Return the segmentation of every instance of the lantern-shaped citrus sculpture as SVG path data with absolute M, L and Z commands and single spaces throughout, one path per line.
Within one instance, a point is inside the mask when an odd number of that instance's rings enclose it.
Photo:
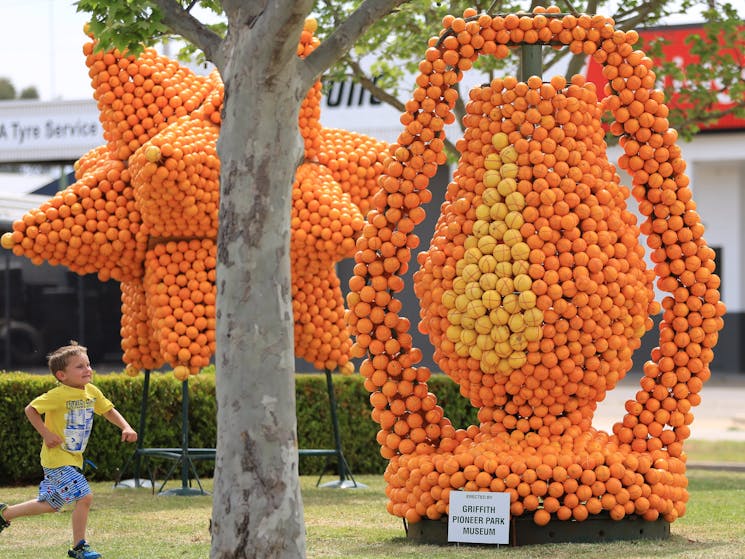
M 349 319 L 356 331 L 355 355 L 367 357 L 361 368 L 370 397 L 382 455 L 390 460 L 385 474 L 390 512 L 411 522 L 446 516 L 452 490 L 509 492 L 513 516 L 529 515 L 541 526 L 553 520 L 582 520 L 605 511 L 616 521 L 630 515 L 672 521 L 685 512 L 688 495 L 683 441 L 690 435 L 691 409 L 698 404 L 724 314 L 714 270 L 714 252 L 704 242 L 675 130 L 670 128 L 662 92 L 656 90 L 651 60 L 633 46 L 638 34 L 616 30 L 613 21 L 603 16 L 561 14 L 554 6 L 527 14 L 492 16 L 469 9 L 460 17 L 446 16 L 440 36 L 432 39 L 421 64 L 416 88 L 401 118 L 404 127 L 379 183 L 386 194 L 378 197 L 358 243 L 356 275 L 350 280 Z M 454 120 L 455 86 L 480 54 L 504 57 L 513 44 L 564 45 L 601 63 L 609 83 L 602 103 L 585 78 L 499 78 L 469 92 L 458 166 L 451 181 L 429 249 L 421 253 L 414 286 L 421 303 L 420 330 L 430 336 L 437 365 L 460 385 L 460 393 L 478 409 L 479 424 L 456 430 L 427 388 L 430 371 L 417 365 L 422 352 L 412 346 L 408 320 L 399 316 L 401 279 L 416 239 L 412 227 L 424 218 L 421 204 L 429 200 L 428 182 L 443 159 L 443 127 Z M 641 387 L 609 434 L 591 426 L 596 406 L 632 366 L 632 354 L 660 308 L 653 293 L 654 281 L 664 293 L 658 346 L 645 364 Z M 608 111 L 614 118 L 611 128 L 625 150 L 618 164 L 633 176 L 633 189 L 623 187 L 613 165 L 607 161 L 601 115 Z M 632 193 L 645 219 L 638 227 L 626 204 Z M 639 234 L 646 235 L 654 267 L 648 270 Z
M 80 274 L 96 273 L 100 279 L 121 281 L 123 358 L 129 374 L 170 364 L 181 381 L 208 365 L 215 350 L 217 239 L 220 165 L 216 145 L 220 129 L 224 87 L 217 72 L 201 77 L 148 47 L 137 57 L 118 51 L 100 52 L 92 40 L 83 47 L 107 144 L 85 154 L 75 165 L 75 182 L 41 206 L 26 213 L 3 238 L 3 246 L 38 263 L 61 264 Z M 291 251 L 295 354 L 319 368 L 351 373 L 350 341 L 344 317 L 344 303 L 335 263 L 352 255 L 381 171 L 388 144 L 360 134 L 320 126 L 321 83 L 314 84 L 301 104 L 298 124 L 306 158 L 298 169 L 292 187 L 292 220 Z M 305 58 L 320 42 L 314 35 L 316 20 L 307 19 L 296 53 Z

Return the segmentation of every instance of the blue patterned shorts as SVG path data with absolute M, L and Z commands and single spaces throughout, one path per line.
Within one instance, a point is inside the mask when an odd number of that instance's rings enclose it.
M 89 485 L 86 479 L 80 470 L 72 466 L 65 466 L 57 468 L 44 468 L 44 472 L 45 476 L 39 487 L 39 492 L 38 501 L 47 501 L 54 509 L 59 510 L 66 504 L 74 502 L 91 493 Z

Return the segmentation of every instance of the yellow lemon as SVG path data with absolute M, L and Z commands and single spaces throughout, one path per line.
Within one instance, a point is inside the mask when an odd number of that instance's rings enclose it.
M 496 284 L 498 278 L 495 273 L 487 272 L 489 273 L 483 273 L 479 280 L 479 284 L 484 291 L 492 290 L 495 288 Z
M 444 306 L 449 309 L 453 309 L 455 305 L 456 293 L 452 290 L 447 290 L 443 292 L 441 301 Z
M 504 148 L 500 150 L 499 154 L 501 159 L 503 163 L 513 163 L 518 159 L 518 154 L 514 147 L 510 145 L 504 146 Z
M 541 329 L 539 326 L 527 326 L 523 334 L 528 342 L 533 342 L 538 341 L 542 338 Z
M 520 308 L 518 300 L 518 296 L 514 293 L 509 293 L 504 295 L 502 299 L 502 306 L 508 313 L 513 314 L 519 312 Z
M 493 326 L 487 314 L 479 317 L 475 320 L 474 329 L 479 335 L 489 335 Z
M 484 167 L 489 170 L 497 170 L 501 167 L 502 163 L 501 158 L 497 153 L 489 153 L 485 158 L 484 163 Z
M 476 345 L 483 351 L 492 350 L 495 344 L 495 343 L 488 334 L 480 334 L 477 336 Z
M 506 197 L 513 193 L 517 190 L 517 183 L 513 177 L 508 177 L 502 179 L 497 186 L 497 190 L 501 197 Z
M 510 294 L 514 291 L 514 286 L 513 281 L 511 277 L 500 277 L 497 281 L 496 289 L 503 297 Z
M 446 335 L 449 340 L 454 343 L 460 340 L 460 336 L 462 331 L 461 327 L 457 325 L 450 325 L 446 331 Z
M 480 273 L 485 273 L 494 272 L 497 262 L 493 255 L 485 255 L 479 260 L 478 267 L 480 271 L 478 278 L 482 274 Z M 474 281 L 478 281 L 477 277 Z
M 482 254 L 492 254 L 497 244 L 497 240 L 493 237 L 489 235 L 487 235 L 480 238 L 477 245 Z
M 509 341 L 510 345 L 513 350 L 520 351 L 524 350 L 527 346 L 528 342 L 523 333 L 517 332 L 519 333 L 514 333 L 510 336 Z
M 519 304 L 522 309 L 526 310 L 534 308 L 536 304 L 537 298 L 534 292 L 530 291 L 523 291 L 519 296 Z
M 511 259 L 511 249 L 508 245 L 504 244 L 498 244 L 493 248 L 492 254 L 498 262 L 509 262 Z
M 515 163 L 509 162 L 505 162 L 502 166 L 499 171 L 500 175 L 504 178 L 510 178 L 514 179 L 517 175 L 518 171 L 518 167 Z
M 466 315 L 474 320 L 486 314 L 486 308 L 482 303 L 481 299 L 477 299 L 473 300 L 470 300 L 467 306 L 466 311 Z
M 462 276 L 458 276 L 453 279 L 452 287 L 456 294 L 461 294 L 465 293 L 465 291 L 467 284 L 466 280 Z
M 523 314 L 525 322 L 528 327 L 537 327 L 541 325 L 543 321 L 543 313 L 539 308 L 534 307 L 525 310 Z
M 473 247 L 467 249 L 464 254 L 463 260 L 468 264 L 477 264 L 483 255 L 482 251 L 477 247 Z M 487 251 L 488 255 L 493 251 Z
M 524 219 L 522 213 L 518 211 L 511 211 L 505 216 L 504 220 L 510 229 L 520 229 L 524 223 Z
M 511 315 L 503 308 L 499 307 L 500 308 L 495 309 L 490 312 L 489 316 L 493 324 L 500 326 L 507 325 L 508 322 Z
M 516 313 L 511 315 L 508 321 L 508 325 L 510 329 L 513 333 L 516 332 L 521 332 L 525 330 L 526 326 L 523 317 L 522 313 Z
M 530 264 L 527 259 L 515 259 L 512 264 L 512 273 L 513 277 L 522 274 L 527 274 L 529 269 Z M 515 246 L 521 245 L 523 243 L 517 243 Z
M 465 313 L 468 306 L 470 300 L 465 294 L 461 294 L 456 297 L 455 302 L 455 309 L 462 313 Z
M 467 345 L 475 345 L 477 335 L 475 331 L 471 330 L 461 329 L 460 336 L 460 341 Z
M 496 187 L 502 178 L 501 171 L 495 170 L 489 170 L 485 171 L 482 179 L 484 186 L 488 189 Z
M 495 272 L 498 278 L 502 278 L 506 277 L 510 278 L 514 276 L 513 271 L 513 266 L 511 262 L 507 261 L 501 261 L 503 262 L 498 262 L 496 267 Z
M 499 192 L 497 188 L 486 188 L 482 194 L 482 202 L 490 206 L 500 202 L 503 200 L 503 196 Z
M 489 229 L 490 221 L 481 219 L 483 220 L 476 220 L 473 224 L 473 235 L 477 238 L 479 238 L 489 234 Z
M 453 308 L 448 311 L 447 315 L 447 319 L 450 324 L 455 325 L 460 325 L 462 321 L 462 316 L 463 316 L 462 312 L 457 310 L 457 308 Z
M 508 342 L 500 342 L 495 344 L 494 350 L 500 358 L 505 358 L 509 357 L 513 351 Z
M 12 249 L 14 243 L 12 238 L 13 232 L 5 232 L 0 239 L 0 246 L 7 250 Z
M 502 150 L 509 145 L 509 139 L 506 133 L 502 132 L 498 132 L 492 136 L 492 145 L 498 150 Z
M 490 334 L 491 339 L 496 343 L 500 343 L 507 342 L 511 334 L 509 328 L 505 325 L 496 326 L 496 325 L 492 327 Z
M 504 233 L 502 239 L 505 244 L 511 247 L 523 240 L 522 236 L 519 230 L 513 229 L 507 229 Z
M 519 292 L 524 292 L 530 290 L 532 284 L 532 280 L 529 275 L 523 274 L 515 275 L 513 280 L 514 284 L 515 290 Z
M 523 195 L 520 191 L 516 191 L 511 193 L 505 197 L 505 203 L 508 208 L 513 211 L 519 211 L 525 208 L 526 203 Z
M 460 274 L 467 282 L 476 281 L 481 277 L 480 265 L 474 264 L 468 264 L 464 267 L 462 275 Z M 479 261 L 480 263 L 483 258 L 487 256 L 483 256 Z
M 484 305 L 487 309 L 492 310 L 500 306 L 502 300 L 499 292 L 494 289 L 485 290 L 482 296 L 482 301 Z
M 474 300 L 476 299 L 481 300 L 483 293 L 483 291 L 478 282 L 471 282 L 466 285 L 465 293 L 468 298 Z
M 520 369 L 527 362 L 527 358 L 524 352 L 520 351 L 515 351 L 509 356 L 508 360 L 509 366 L 513 369 Z
M 527 262 L 530 254 L 530 249 L 526 242 L 521 241 L 514 243 L 511 248 L 511 254 L 512 258 L 516 261 L 522 261 Z
M 486 204 L 480 204 L 476 209 L 476 219 L 488 220 L 490 217 L 490 206 Z

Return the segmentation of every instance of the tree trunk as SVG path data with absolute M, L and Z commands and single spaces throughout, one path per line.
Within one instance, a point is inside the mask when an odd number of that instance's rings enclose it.
M 232 34 L 231 57 L 221 72 L 225 85 L 224 116 L 218 147 L 221 164 L 221 186 L 219 248 L 217 272 L 217 373 L 218 433 L 213 506 L 212 559 L 305 557 L 305 536 L 302 501 L 299 489 L 294 380 L 293 325 L 289 251 L 290 241 L 291 186 L 302 152 L 298 128 L 299 105 L 307 90 L 295 73 L 295 65 L 278 63 L 277 53 L 266 47 L 270 31 L 256 26 L 248 32 Z

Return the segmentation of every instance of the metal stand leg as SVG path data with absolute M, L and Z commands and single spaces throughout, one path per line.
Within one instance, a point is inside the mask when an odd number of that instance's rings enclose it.
M 327 488 L 365 488 L 365 485 L 356 481 L 353 476 L 343 453 L 337 413 L 337 407 L 333 385 L 332 374 L 330 370 L 326 369 L 325 371 L 330 410 L 335 448 L 335 454 L 338 460 L 339 480 L 325 483 L 317 486 Z
M 150 370 L 144 370 L 143 393 L 140 412 L 138 438 L 135 451 L 130 457 L 121 470 L 122 474 L 126 472 L 131 463 L 133 466 L 133 479 L 119 480 L 115 483 L 115 487 L 138 488 L 142 487 L 149 488 L 153 487 L 152 480 L 141 480 L 140 476 L 142 461 L 142 452 L 144 445 L 146 426 L 147 411 L 149 398 Z
M 203 489 L 190 455 L 189 446 L 189 435 L 188 412 L 189 403 L 188 380 L 182 381 L 182 441 L 181 454 L 178 461 L 171 469 L 167 475 L 159 493 L 164 496 L 173 495 L 183 496 L 196 495 L 205 495 L 206 493 Z M 179 462 L 181 465 L 181 478 L 182 484 L 181 488 L 164 491 L 161 490 Z M 193 472 L 199 488 L 194 488 L 190 487 L 190 471 Z

